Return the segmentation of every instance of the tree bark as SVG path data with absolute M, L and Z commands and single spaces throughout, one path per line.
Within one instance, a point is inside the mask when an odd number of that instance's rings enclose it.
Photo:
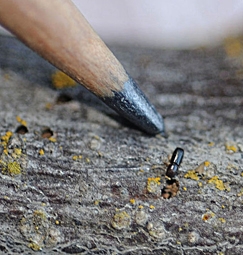
M 0 118 L 1 122 L 0 133 L 2 139 L 0 149 L 0 252 L 8 254 L 186 254 L 241 254 L 243 247 L 242 227 L 243 141 L 243 111 L 242 58 L 228 58 L 223 47 L 187 51 L 142 49 L 113 46 L 112 50 L 165 119 L 166 137 L 159 136 L 151 137 L 135 129 L 87 91 L 81 86 L 60 91 L 54 89 L 51 83 L 51 76 L 55 69 L 15 39 L 8 37 L 0 37 Z M 183 147 L 185 154 L 179 172 L 178 178 L 180 189 L 176 196 L 168 200 L 161 198 L 161 190 L 165 184 L 166 163 L 176 147 Z M 24 124 L 29 132 L 22 135 L 18 128 Z M 60 103 L 62 97 L 72 100 L 65 103 Z

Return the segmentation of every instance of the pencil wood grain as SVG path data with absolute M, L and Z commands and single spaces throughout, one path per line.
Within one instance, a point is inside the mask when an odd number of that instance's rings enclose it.
M 163 121 L 161 117 L 132 79 L 128 75 L 123 67 L 113 54 L 88 23 L 84 17 L 70 0 L 44 0 L 40 1 L 30 0 L 23 0 L 19 1 L 11 0 L 0 0 L 0 23 L 14 34 L 28 46 L 58 68 L 83 85 L 101 99 L 109 106 L 141 129 L 150 134 L 162 133 L 164 130 Z

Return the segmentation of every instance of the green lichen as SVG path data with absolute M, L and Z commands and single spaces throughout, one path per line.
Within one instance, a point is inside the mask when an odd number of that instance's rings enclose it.
M 7 165 L 7 169 L 9 174 L 12 175 L 16 175 L 21 174 L 21 168 L 20 164 L 15 161 L 13 162 L 9 162 Z
M 20 165 L 19 163 L 15 161 L 11 162 L 5 162 L 1 160 L 0 159 L 0 164 L 2 167 L 2 172 L 5 174 L 11 175 L 12 176 L 21 174 L 21 170 L 22 170 Z

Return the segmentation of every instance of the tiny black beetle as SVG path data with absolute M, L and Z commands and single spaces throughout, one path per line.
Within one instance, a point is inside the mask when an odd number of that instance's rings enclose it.
M 176 148 L 175 151 L 174 151 L 170 161 L 170 165 L 168 167 L 166 172 L 166 176 L 168 176 L 170 178 L 174 178 L 178 171 L 180 165 L 182 161 L 184 154 L 184 150 L 181 148 Z

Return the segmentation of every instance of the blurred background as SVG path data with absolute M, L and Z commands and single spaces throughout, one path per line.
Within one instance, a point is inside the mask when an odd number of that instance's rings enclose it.
M 99 1 L 91 0 L 87 1 L 83 0 L 74 0 L 75 3 L 103 39 L 108 42 L 114 42 L 120 44 L 136 44 L 140 46 L 144 46 L 164 48 L 183 48 L 198 47 L 218 44 L 227 37 L 234 37 L 243 32 L 243 0 L 186 0 L 166 0 L 162 1 L 158 0 L 135 0 L 131 1 L 127 0 L 107 0 Z
M 105 0 L 101 1 L 91 0 L 73 0 L 73 1 L 98 33 L 106 43 L 114 43 L 122 45 L 126 45 L 130 44 L 140 46 L 156 48 L 174 48 L 185 49 L 220 44 L 225 38 L 232 37 L 236 37 L 243 32 L 243 0 L 186 0 L 166 0 L 162 1 L 158 0 L 122 0 Z

